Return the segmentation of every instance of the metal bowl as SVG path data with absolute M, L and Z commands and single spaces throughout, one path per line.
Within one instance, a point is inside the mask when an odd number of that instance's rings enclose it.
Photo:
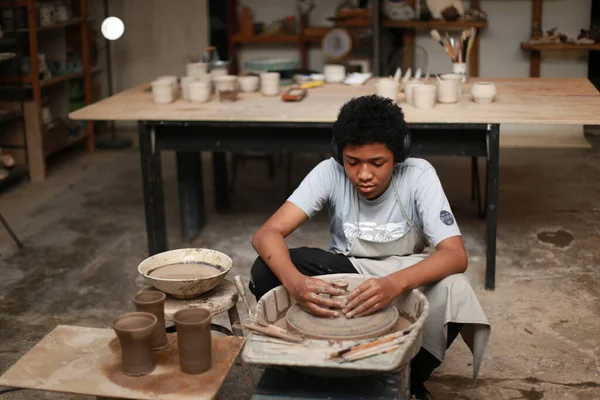
M 224 280 L 232 266 L 232 259 L 225 254 L 211 249 L 195 248 L 187 248 L 168 251 L 151 256 L 139 264 L 138 271 L 143 277 L 146 283 L 154 287 L 159 290 L 169 294 L 178 299 L 188 299 L 197 297 L 206 292 L 211 290 Z M 150 274 L 158 268 L 175 264 L 184 264 L 187 271 L 196 264 L 200 268 L 206 268 L 207 264 L 215 269 L 215 274 L 205 277 L 183 278 L 162 278 Z

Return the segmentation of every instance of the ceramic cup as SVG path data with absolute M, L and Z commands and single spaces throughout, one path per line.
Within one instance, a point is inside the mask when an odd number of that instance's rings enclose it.
M 224 68 L 216 68 L 218 69 L 213 69 L 210 73 L 211 78 L 214 79 L 218 77 L 228 75 L 228 70 Z
M 329 83 L 339 83 L 343 81 L 346 77 L 346 73 L 345 66 L 341 65 L 333 64 L 326 64 L 323 71 L 324 73 L 325 81 Z
M 398 92 L 399 86 L 399 82 L 396 80 L 387 78 L 383 78 L 378 80 L 376 84 L 376 93 L 378 96 L 390 98 L 395 102 L 397 101 Z
M 443 103 L 454 103 L 458 102 L 459 98 L 460 80 L 443 80 L 437 83 L 437 98 L 438 102 Z
M 210 99 L 211 93 L 211 87 L 209 82 L 197 80 L 189 83 L 188 85 L 189 95 L 189 101 L 196 103 L 202 103 L 206 102 Z
M 463 75 L 454 73 L 444 73 L 446 74 L 441 74 L 440 77 L 443 80 L 457 80 L 459 83 L 458 88 L 459 86 L 458 93 L 459 101 L 463 94 L 462 89 L 462 83 Z
M 414 89 L 417 86 L 423 85 L 424 83 L 419 81 L 411 80 L 404 84 L 404 91 L 407 103 L 414 106 L 413 96 L 414 92 L 413 88 Z
M 261 73 L 260 76 L 261 93 L 265 96 L 277 96 L 280 92 L 280 74 L 277 72 L 267 72 L 265 73 Z
M 496 87 L 494 83 L 490 82 L 477 82 L 472 84 L 471 92 L 473 99 L 476 103 L 486 104 L 491 103 L 494 101 L 496 94 Z
M 166 348 L 168 344 L 168 340 L 166 335 L 164 309 L 164 304 L 166 297 L 166 293 L 159 291 L 146 291 L 138 293 L 134 297 L 133 302 L 137 311 L 151 313 L 158 319 L 153 332 L 152 345 L 153 350 L 158 350 Z
M 189 85 L 190 83 L 198 80 L 198 77 L 194 76 L 186 76 L 181 78 L 181 83 L 182 95 L 183 99 L 189 101 Z
M 418 85 L 413 88 L 413 100 L 415 108 L 424 109 L 429 109 L 433 108 L 436 102 L 437 94 L 437 88 L 435 85 L 424 84 Z
M 260 80 L 258 76 L 254 76 L 250 75 L 252 76 L 244 76 L 238 77 L 238 81 L 240 89 L 244 92 L 253 92 L 257 91 L 259 86 Z
M 159 81 L 167 81 L 171 83 L 173 92 L 175 97 L 177 97 L 178 90 L 179 86 L 178 81 L 178 76 L 174 75 L 168 75 L 164 76 L 161 76 L 156 79 Z
M 172 103 L 175 99 L 172 83 L 168 80 L 157 80 L 152 82 L 152 98 L 155 104 L 167 104 Z
M 208 63 L 199 62 L 197 63 L 190 63 L 186 64 L 186 72 L 187 76 L 193 76 L 199 78 L 203 76 L 208 74 Z
M 466 63 L 453 63 L 453 73 L 461 76 L 461 79 L 462 83 L 466 83 L 466 74 L 467 72 Z

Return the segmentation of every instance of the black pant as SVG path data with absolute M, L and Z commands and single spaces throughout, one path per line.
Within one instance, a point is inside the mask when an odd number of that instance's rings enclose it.
M 302 247 L 289 250 L 292 262 L 300 273 L 309 276 L 334 274 L 339 273 L 358 273 L 350 261 L 346 256 L 336 254 L 317 248 Z M 251 276 L 249 288 L 258 300 L 271 289 L 281 285 L 279 280 L 262 259 L 258 256 L 251 269 Z M 422 386 L 423 382 L 427 381 L 435 369 L 442 363 L 422 347 L 411 362 L 411 387 L 415 388 Z M 461 331 L 463 325 L 450 323 L 448 329 L 447 347 L 448 348 Z

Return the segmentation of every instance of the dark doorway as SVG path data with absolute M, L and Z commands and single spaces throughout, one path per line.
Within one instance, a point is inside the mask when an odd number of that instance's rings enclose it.
M 209 45 L 215 46 L 222 60 L 226 60 L 228 57 L 228 34 L 227 11 L 227 5 L 228 1 L 220 0 L 209 0 L 209 14 L 210 28 Z
M 597 89 L 600 90 L 600 51 L 590 51 L 588 59 L 588 78 Z M 592 1 L 591 12 L 591 28 L 594 29 L 594 27 L 600 27 L 600 1 Z

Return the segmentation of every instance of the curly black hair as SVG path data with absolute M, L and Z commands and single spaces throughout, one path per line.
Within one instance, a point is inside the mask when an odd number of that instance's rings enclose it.
M 341 107 L 338 117 L 333 126 L 333 150 L 337 152 L 337 156 L 341 159 L 342 151 L 346 145 L 360 145 L 376 143 L 384 143 L 394 155 L 394 162 L 401 162 L 408 156 L 409 148 L 410 133 L 404 118 L 404 114 L 401 108 L 390 99 L 375 95 L 367 95 L 351 99 Z

